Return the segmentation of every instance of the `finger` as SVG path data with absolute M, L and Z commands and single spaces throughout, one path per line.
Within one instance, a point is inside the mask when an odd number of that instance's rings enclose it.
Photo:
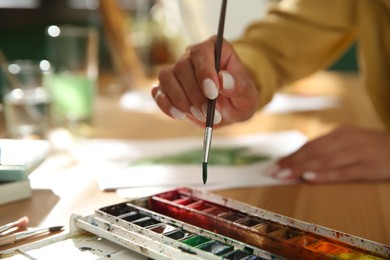
M 235 122 L 243 121 L 248 119 L 256 112 L 260 98 L 258 89 L 252 79 L 248 74 L 243 68 L 238 70 L 222 71 L 219 74 L 220 80 L 222 87 L 221 94 L 218 101 L 219 103 L 224 109 L 223 117 L 228 121 Z M 232 62 L 236 63 L 241 62 L 238 60 Z
M 181 111 L 172 104 L 170 100 L 159 86 L 155 86 L 152 90 L 152 95 L 156 103 L 163 112 L 167 115 L 175 119 L 179 120 L 183 120 L 187 117 L 185 113 Z
M 290 165 L 295 165 L 302 164 L 307 161 L 311 158 L 325 154 L 333 153 L 336 151 L 341 149 L 346 146 L 350 144 L 350 142 L 346 140 L 349 138 L 344 135 L 343 131 L 335 130 L 330 133 L 320 137 L 314 140 L 310 141 L 304 145 L 295 152 L 283 158 L 278 161 L 278 165 L 282 168 L 288 167 Z
M 284 179 L 295 179 L 301 177 L 305 180 L 311 181 L 322 180 L 321 178 L 330 178 L 330 182 L 334 179 L 338 180 L 338 178 L 349 180 L 378 180 L 388 178 L 388 149 L 386 145 L 387 136 L 380 133 L 369 131 L 364 131 L 354 128 L 344 127 L 336 131 L 339 136 L 328 143 L 335 141 L 341 143 L 340 148 L 330 152 L 314 154 L 314 152 L 304 160 L 295 164 L 289 164 L 284 162 L 273 172 L 274 176 Z M 336 176 L 324 177 L 320 174 L 329 172 L 331 173 L 339 173 L 347 176 Z M 355 165 L 359 165 L 359 171 L 352 172 L 348 171 Z M 345 168 L 347 172 L 343 172 Z
M 171 104 L 179 110 L 185 113 L 189 112 L 192 105 L 185 93 L 181 84 L 176 77 L 174 71 L 174 66 L 167 66 L 160 71 L 159 76 L 160 88 L 169 100 Z
M 194 45 L 190 50 L 190 58 L 195 71 L 196 78 L 198 83 L 202 88 L 203 93 L 207 98 L 212 99 L 217 98 L 219 89 L 218 75 L 215 69 L 215 56 L 214 52 L 215 46 L 215 37 L 213 37 L 208 40 L 199 44 Z
M 311 183 L 320 183 L 341 182 L 345 182 L 355 180 L 364 180 L 368 178 L 367 174 L 367 170 L 362 163 L 356 163 L 352 164 L 346 165 L 342 167 L 314 172 L 308 172 L 303 175 L 302 178 L 304 180 Z
M 275 175 L 280 178 L 294 179 L 303 178 L 303 179 L 308 178 L 315 173 L 322 172 L 330 170 L 343 168 L 347 166 L 362 162 L 365 158 L 362 158 L 362 149 L 357 149 L 356 145 L 351 147 L 346 147 L 340 150 L 330 153 L 310 157 L 305 161 L 298 164 L 287 164 L 283 165 L 283 169 Z
M 218 104 L 217 103 L 214 113 L 214 117 L 213 122 L 214 126 L 221 126 L 223 125 L 223 121 L 222 114 L 220 112 L 220 108 Z M 206 117 L 207 115 L 208 103 L 204 103 L 202 106 L 202 112 Z
M 205 122 L 206 118 L 201 111 L 202 106 L 207 100 L 199 86 L 196 78 L 192 64 L 189 60 L 188 57 L 184 57 L 175 64 L 174 69 L 174 73 L 179 83 L 182 87 L 184 92 L 191 104 L 190 109 L 189 109 L 192 116 L 196 117 L 200 121 Z
M 318 150 L 317 147 L 312 148 L 311 146 L 318 145 L 322 146 L 320 139 L 319 142 L 314 141 L 309 143 L 300 149 L 295 153 L 285 158 L 281 159 L 278 163 L 279 168 L 277 172 L 272 173 L 275 177 L 283 179 L 294 179 L 299 178 L 309 172 L 314 172 L 340 168 L 348 165 L 357 163 L 364 160 L 364 155 L 363 153 L 364 149 L 360 149 L 361 145 L 353 143 L 351 145 L 348 141 L 342 144 L 342 142 L 336 142 L 338 145 L 332 145 L 331 142 L 327 142 L 328 146 L 332 146 L 332 149 L 325 149 Z
M 222 67 L 221 65 L 222 70 L 218 74 L 221 88 L 220 89 L 220 97 L 218 101 L 225 110 L 227 116 L 226 120 L 230 119 L 230 121 L 235 122 L 243 121 L 249 119 L 256 111 L 259 105 L 260 97 L 259 89 L 256 85 L 253 75 L 249 72 L 239 57 L 230 44 L 227 43 L 224 47 L 225 50 L 223 58 L 221 61 Z M 222 99 L 223 95 L 226 99 Z M 224 113 L 222 117 L 226 117 Z
M 330 169 L 339 168 L 348 165 L 356 163 L 365 159 L 362 153 L 362 149 L 359 149 L 360 146 L 352 146 L 348 146 L 330 153 L 323 154 L 316 156 L 311 157 L 300 165 L 300 168 L 306 171 L 317 171 L 325 169 Z M 294 168 L 296 165 L 290 165 L 289 167 Z

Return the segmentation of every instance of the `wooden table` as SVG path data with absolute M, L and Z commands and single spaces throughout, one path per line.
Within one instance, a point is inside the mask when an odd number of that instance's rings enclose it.
M 295 185 L 268 187 L 245 188 L 225 190 L 216 193 L 248 203 L 258 207 L 298 219 L 335 229 L 378 242 L 390 245 L 390 182 L 380 182 L 378 183 L 358 183 L 311 185 L 303 183 Z M 360 87 L 358 78 L 353 75 L 322 72 L 291 85 L 283 91 L 304 94 L 321 94 L 341 97 L 341 106 L 319 111 L 311 111 L 280 114 L 259 113 L 247 122 L 226 127 L 215 131 L 215 135 L 225 136 L 296 129 L 300 131 L 311 139 L 330 131 L 340 124 L 349 124 L 379 129 L 383 128 Z M 50 190 L 35 190 L 31 199 L 5 205 L 0 207 L 0 225 L 24 215 L 29 216 L 31 226 L 67 224 L 71 213 L 88 214 L 99 207 L 115 203 L 123 200 L 114 192 L 101 192 L 93 179 L 79 178 L 84 180 L 80 185 L 63 184 L 70 192 L 56 195 Z M 96 104 L 96 116 L 94 125 L 90 133 L 91 138 L 153 139 L 183 136 L 199 136 L 200 142 L 203 135 L 203 129 L 196 127 L 190 123 L 172 120 L 161 113 L 147 114 L 127 111 L 119 107 L 118 96 L 98 96 Z M 79 177 L 84 176 L 81 171 Z

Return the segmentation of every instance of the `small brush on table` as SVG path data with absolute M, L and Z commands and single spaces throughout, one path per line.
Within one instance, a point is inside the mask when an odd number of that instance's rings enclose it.
M 207 106 L 206 124 L 204 136 L 203 151 L 203 156 L 202 173 L 203 183 L 206 184 L 207 180 L 207 176 L 208 160 L 210 152 L 212 136 L 212 132 L 213 128 L 216 99 L 210 100 L 209 98 Z M 223 0 L 220 14 L 218 30 L 215 48 L 215 68 L 217 72 L 219 72 L 222 47 L 225 17 L 226 12 L 227 0 Z

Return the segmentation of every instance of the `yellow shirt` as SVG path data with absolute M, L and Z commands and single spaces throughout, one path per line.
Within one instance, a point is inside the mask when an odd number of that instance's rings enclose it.
M 251 25 L 246 31 L 242 38 L 235 42 L 234 46 L 244 63 L 253 74 L 261 92 L 261 104 L 264 105 L 270 101 L 275 90 L 279 87 L 331 65 L 353 42 L 357 41 L 359 53 L 359 67 L 363 73 L 365 86 L 375 108 L 385 124 L 390 128 L 390 0 L 287 0 L 281 2 L 269 11 L 265 19 Z

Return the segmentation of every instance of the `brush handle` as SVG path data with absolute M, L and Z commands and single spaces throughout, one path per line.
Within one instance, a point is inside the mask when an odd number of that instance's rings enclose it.
M 0 237 L 0 246 L 11 244 L 15 242 L 16 240 L 16 236 L 14 235 L 10 235 L 8 236 Z
M 212 130 L 214 122 L 215 111 L 216 103 L 216 99 L 208 99 L 207 107 L 206 120 L 206 125 L 204 137 L 203 154 L 204 158 L 203 159 L 203 172 L 202 176 L 203 180 L 203 184 L 206 184 L 207 178 L 207 166 L 209 154 L 211 146 L 212 134 Z M 218 28 L 214 52 L 215 56 L 215 69 L 218 74 L 220 68 L 220 64 L 222 49 L 223 39 L 224 27 L 226 12 L 227 0 L 223 0 L 222 4 L 221 9 Z
M 220 63 L 222 50 L 223 38 L 224 32 L 224 28 L 226 12 L 227 4 L 227 0 L 223 0 L 220 13 L 218 29 L 215 47 L 214 51 L 215 57 L 215 68 L 218 73 L 220 69 Z
M 7 230 L 15 227 L 19 228 L 21 227 L 25 227 L 28 223 L 28 217 L 25 216 L 13 222 L 6 224 L 2 226 L 0 226 L 0 234 Z M 1 53 L 1 49 L 0 51 Z
M 226 12 L 227 4 L 227 0 L 223 0 L 220 13 L 218 29 L 215 46 L 214 52 L 215 56 L 215 68 L 216 72 L 220 72 L 220 64 L 222 49 L 223 40 L 224 28 Z M 213 127 L 216 101 L 214 98 L 213 100 L 209 99 L 208 102 L 207 108 L 206 123 L 206 127 Z
M 208 99 L 207 108 L 206 125 L 206 127 L 210 127 L 211 128 L 213 127 L 215 111 L 216 102 L 215 98 L 214 100 Z
M 7 224 L 0 227 L 0 234 L 5 231 L 15 226 L 15 222 L 13 222 L 8 224 Z

